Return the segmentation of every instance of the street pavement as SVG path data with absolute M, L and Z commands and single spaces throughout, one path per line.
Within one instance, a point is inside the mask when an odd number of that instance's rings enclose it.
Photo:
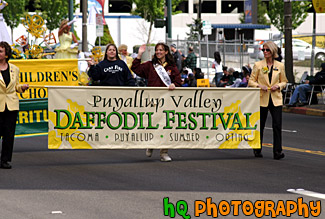
M 297 202 L 298 198 L 303 198 L 304 203 L 320 201 L 322 205 L 320 218 L 324 218 L 325 170 L 324 161 L 325 157 L 323 132 L 325 117 L 304 115 L 283 112 L 283 147 L 286 157 L 282 160 L 273 160 L 272 153 L 272 133 L 270 115 L 266 125 L 263 149 L 264 159 L 255 158 L 251 150 L 170 150 L 170 154 L 173 158 L 174 162 L 164 163 L 159 161 L 159 150 L 154 150 L 153 157 L 147 158 L 142 150 L 47 150 L 47 136 L 24 138 L 16 138 L 12 165 L 14 169 L 8 170 L 0 169 L 0 194 L 1 218 L 20 219 L 42 219 L 53 218 L 82 219 L 94 218 L 115 219 L 126 218 L 155 219 L 172 218 L 163 214 L 164 198 L 169 198 L 169 203 L 175 205 L 182 200 L 188 204 L 188 214 L 194 219 L 194 201 L 206 201 L 210 196 L 215 204 L 224 201 L 238 200 L 254 202 L 260 200 L 286 201 L 291 200 Z M 241 210 L 239 216 L 233 216 L 233 210 L 227 217 L 219 214 L 217 218 L 256 218 L 254 214 L 250 216 L 244 216 Z M 305 195 L 292 193 L 290 189 L 316 192 L 317 196 L 312 198 L 311 193 Z M 213 218 L 204 213 L 197 218 Z M 289 218 L 305 218 L 294 213 Z M 176 213 L 174 218 L 185 218 Z M 288 218 L 280 215 L 275 218 Z M 262 218 L 271 218 L 270 215 Z

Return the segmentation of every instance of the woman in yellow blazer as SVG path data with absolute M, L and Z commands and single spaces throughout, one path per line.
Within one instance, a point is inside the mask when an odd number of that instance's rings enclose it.
M 8 169 L 12 168 L 9 162 L 11 162 L 13 149 L 15 129 L 19 107 L 19 100 L 18 96 L 16 92 L 22 93 L 29 88 L 29 84 L 19 85 L 19 68 L 14 65 L 8 63 L 11 56 L 11 49 L 10 45 L 6 42 L 2 41 L 0 44 L 0 72 L 1 70 L 0 79 L 0 137 L 2 137 L 2 142 L 1 159 L 0 168 Z
M 284 158 L 284 153 L 282 153 L 282 136 L 281 132 L 282 126 L 282 108 L 283 102 L 281 90 L 286 87 L 287 79 L 285 73 L 284 65 L 274 59 L 278 57 L 278 48 L 274 42 L 269 41 L 264 44 L 262 49 L 264 56 L 264 60 L 255 63 L 253 70 L 248 83 L 248 87 L 256 87 L 260 88 L 260 122 L 261 144 L 261 149 L 254 149 L 254 153 L 255 157 L 263 157 L 262 152 L 261 154 L 262 148 L 263 134 L 266 121 L 269 110 L 272 117 L 273 139 L 273 151 L 274 159 L 278 160 Z

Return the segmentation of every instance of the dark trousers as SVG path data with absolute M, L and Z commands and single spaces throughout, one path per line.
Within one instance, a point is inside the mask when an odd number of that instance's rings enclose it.
M 272 118 L 273 142 L 273 153 L 278 152 L 282 152 L 282 106 L 274 106 L 272 100 L 270 99 L 268 107 L 260 107 L 260 131 L 261 149 L 254 149 L 254 151 L 259 152 L 261 152 L 262 148 L 263 136 L 265 125 L 267 119 L 268 113 L 269 110 Z
M 16 123 L 18 114 L 18 110 L 13 111 L 9 111 L 6 106 L 6 108 L 4 112 L 0 112 L 0 136 L 2 140 L 1 161 L 6 161 L 10 162 L 12 158 L 13 147 L 14 143 L 14 138 Z

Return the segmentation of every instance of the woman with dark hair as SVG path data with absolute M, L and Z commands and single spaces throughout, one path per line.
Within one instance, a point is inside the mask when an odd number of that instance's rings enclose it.
M 197 87 L 197 81 L 194 74 L 192 73 L 191 72 L 188 76 L 188 87 Z
M 215 61 L 213 62 L 212 67 L 213 68 L 215 69 L 215 82 L 216 86 L 217 86 L 223 74 L 222 64 L 221 59 L 220 53 L 217 51 L 214 52 L 214 57 Z
M 204 79 L 204 74 L 201 69 L 202 68 L 194 68 L 193 73 L 195 77 L 195 79 Z
M 19 100 L 18 96 L 16 92 L 22 93 L 29 88 L 29 84 L 19 84 L 19 68 L 12 64 L 8 63 L 12 53 L 10 45 L 6 42 L 2 41 L 0 44 L 0 72 L 1 70 L 0 79 L 0 136 L 2 139 L 2 144 L 1 159 L 0 168 L 8 169 L 12 168 L 9 162 L 11 162 L 14 142 L 14 137 L 16 125 L 17 118 L 19 109 Z
M 143 78 L 147 79 L 149 87 L 167 87 L 171 90 L 174 90 L 176 86 L 179 87 L 181 86 L 181 79 L 180 74 L 175 64 L 173 57 L 170 52 L 168 45 L 162 43 L 158 43 L 155 47 L 155 53 L 152 60 L 141 64 L 141 58 L 146 49 L 146 45 L 142 45 L 139 49 L 137 58 L 133 62 L 131 69 L 139 76 Z M 172 160 L 168 154 L 168 149 L 161 149 L 160 152 L 161 161 L 167 162 Z M 149 157 L 153 156 L 152 155 L 153 149 L 147 149 L 145 154 Z
M 263 134 L 268 114 L 269 110 L 272 117 L 273 141 L 273 155 L 274 159 L 278 160 L 284 158 L 284 153 L 282 153 L 282 111 L 283 99 L 282 95 L 281 90 L 285 88 L 288 80 L 287 80 L 283 63 L 281 63 L 275 60 L 278 56 L 278 48 L 274 42 L 269 41 L 264 43 L 262 51 L 264 55 L 264 60 L 255 63 L 250 78 L 248 82 L 248 86 L 251 87 L 260 88 L 260 133 L 261 149 L 254 149 L 254 153 L 255 157 L 263 157 L 261 152 L 262 150 Z
M 104 60 L 96 64 L 94 60 L 88 60 L 88 64 L 90 67 L 88 71 L 88 75 L 95 81 L 99 81 L 99 86 L 135 86 L 135 80 L 132 75 L 128 67 L 124 61 L 120 60 L 117 49 L 116 45 L 112 44 L 108 44 L 106 48 L 105 53 Z

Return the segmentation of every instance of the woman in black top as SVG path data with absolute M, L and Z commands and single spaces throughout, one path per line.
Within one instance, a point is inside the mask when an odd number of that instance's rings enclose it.
M 29 88 L 29 84 L 19 84 L 19 68 L 16 66 L 8 62 L 10 58 L 12 53 L 10 45 L 6 42 L 2 41 L 0 43 L 0 137 L 2 138 L 2 142 L 1 159 L 0 168 L 9 169 L 11 168 L 11 164 L 10 164 L 12 157 L 14 142 L 14 137 L 16 125 L 17 118 L 19 109 L 19 100 L 17 92 L 21 93 Z
M 90 67 L 88 71 L 88 75 L 95 81 L 99 81 L 99 86 L 135 86 L 135 80 L 132 75 L 127 65 L 119 58 L 117 48 L 114 44 L 108 44 L 106 48 L 104 60 L 100 62 L 96 65 L 93 59 L 87 62 Z

